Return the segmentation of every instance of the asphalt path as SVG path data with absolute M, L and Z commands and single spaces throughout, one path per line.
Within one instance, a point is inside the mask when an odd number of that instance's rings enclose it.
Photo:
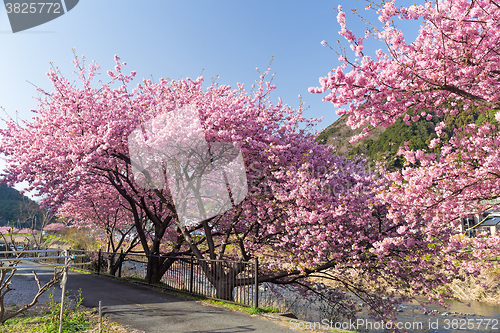
M 140 285 L 108 277 L 72 272 L 68 274 L 67 289 L 71 295 L 77 295 L 80 289 L 83 300 L 83 306 L 97 308 L 100 300 L 102 305 L 103 314 L 111 320 L 148 333 L 188 333 L 215 333 L 264 332 L 268 333 L 289 332 L 297 332 L 287 327 L 261 317 L 217 307 L 205 305 L 200 302 L 187 298 L 180 297 L 160 291 L 148 286 Z M 28 271 L 35 270 L 40 278 L 41 282 L 48 281 L 53 273 L 53 268 L 35 268 Z

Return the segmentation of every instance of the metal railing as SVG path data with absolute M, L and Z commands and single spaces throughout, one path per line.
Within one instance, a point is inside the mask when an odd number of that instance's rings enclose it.
M 190 294 L 256 308 L 259 306 L 259 291 L 257 278 L 258 274 L 258 261 L 240 261 L 201 259 L 193 257 L 169 257 L 153 255 L 134 254 L 118 252 L 71 250 L 69 253 L 79 255 L 74 264 L 77 268 L 103 275 L 137 281 L 143 283 Z M 162 276 L 158 283 L 152 283 L 151 276 L 147 275 L 148 260 L 156 257 L 165 260 L 171 260 L 171 264 Z M 78 267 L 78 260 L 89 261 L 89 265 Z M 235 286 L 234 281 L 246 280 L 246 285 Z
M 155 284 L 148 280 L 147 273 L 148 258 L 157 256 L 148 256 L 141 254 L 114 252 L 73 250 L 68 250 L 70 255 L 76 255 L 72 267 L 115 278 L 121 278 L 176 291 L 245 306 L 274 308 L 286 313 L 291 312 L 301 320 L 316 321 L 320 318 L 326 318 L 333 315 L 327 311 L 327 305 L 318 299 L 306 298 L 298 291 L 292 292 L 274 284 L 266 282 L 258 284 L 256 278 L 259 272 L 258 261 L 237 261 L 202 259 L 191 257 L 162 257 L 175 260 L 163 275 L 159 283 Z M 237 279 L 244 279 L 254 281 L 249 285 L 234 287 L 231 294 L 233 300 L 228 300 L 227 294 L 232 287 L 227 285 L 225 291 L 223 287 L 216 288 L 214 280 L 210 281 L 206 274 L 213 273 L 217 270 L 223 270 L 226 275 L 230 269 L 234 269 L 238 265 L 244 265 L 243 270 L 237 275 Z M 114 274 L 110 274 L 109 265 L 117 263 Z M 86 262 L 86 265 L 79 266 L 81 262 Z M 224 293 L 226 297 L 217 297 Z M 123 255 L 123 261 L 118 259 Z
M 83 255 L 70 255 L 66 254 L 66 250 L 56 249 L 48 249 L 44 250 L 31 250 L 9 251 L 0 251 L 0 269 L 11 269 L 13 268 L 18 269 L 31 268 L 75 266 L 75 260 L 80 257 L 83 258 Z M 18 264 L 23 261 L 35 261 L 37 264 L 24 266 Z M 83 260 L 79 260 L 78 266 L 80 267 L 91 263 L 85 262 Z M 12 263 L 9 265 L 4 265 L 4 263 Z M 19 262 L 13 266 L 12 264 L 16 262 Z

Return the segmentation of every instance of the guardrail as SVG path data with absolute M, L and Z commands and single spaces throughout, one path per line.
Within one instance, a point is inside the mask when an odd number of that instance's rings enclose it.
M 48 267 L 61 267 L 66 265 L 71 266 L 75 266 L 76 264 L 70 262 L 74 260 L 79 257 L 84 257 L 84 255 L 64 255 L 65 250 L 22 250 L 20 251 L 4 251 L 0 252 L 6 258 L 0 259 L 0 263 L 8 262 L 12 263 L 18 261 L 35 261 L 38 263 L 34 265 L 24 266 L 15 265 L 13 266 L 0 266 L 0 270 L 5 269 L 11 269 L 13 268 L 18 269 L 25 268 Z M 89 262 L 79 262 L 78 266 L 91 264 Z M 51 262 L 56 260 L 57 264 L 45 263 L 39 263 L 44 261 Z M 47 253 L 60 253 L 60 255 L 48 256 Z M 63 263 L 59 263 L 61 259 L 65 259 Z M 10 259 L 8 255 L 12 255 Z M 69 262 L 65 261 L 69 258 Z M 43 254 L 46 256 L 39 256 Z

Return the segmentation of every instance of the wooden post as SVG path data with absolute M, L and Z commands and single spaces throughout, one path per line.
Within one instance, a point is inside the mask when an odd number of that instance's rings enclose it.
M 102 331 L 102 326 L 101 328 L 102 322 L 102 310 L 101 301 L 99 301 L 99 333 L 103 332 Z
M 98 256 L 97 271 L 97 275 L 101 274 L 100 273 L 101 256 L 101 249 L 99 249 Z
M 65 264 L 63 268 L 63 275 L 61 283 L 62 290 L 61 301 L 60 314 L 60 318 L 59 333 L 62 333 L 63 313 L 64 311 L 64 301 L 66 289 L 66 285 L 68 268 L 68 264 L 69 258 L 67 258 L 68 256 L 68 251 L 64 249 L 63 253 L 65 262 Z
M 254 279 L 255 296 L 254 305 L 255 309 L 257 309 L 259 305 L 258 292 L 259 294 L 258 283 L 258 278 L 259 266 L 258 259 L 256 256 L 255 260 L 254 275 Z
M 121 279 L 122 266 L 124 258 L 123 257 L 123 249 L 121 249 L 119 260 L 120 260 L 120 264 L 118 272 L 118 277 L 120 277 Z

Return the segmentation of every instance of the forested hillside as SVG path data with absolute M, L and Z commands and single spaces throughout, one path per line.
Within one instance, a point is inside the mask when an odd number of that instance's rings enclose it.
M 386 128 L 379 127 L 371 130 L 370 136 L 353 144 L 349 143 L 350 138 L 360 133 L 361 129 L 353 130 L 346 124 L 348 115 L 344 115 L 318 135 L 317 141 L 326 144 L 330 144 L 335 146 L 339 152 L 346 153 L 350 156 L 357 154 L 365 154 L 370 160 L 377 161 L 385 160 L 389 169 L 394 170 L 402 167 L 403 159 L 397 155 L 399 147 L 408 141 L 411 149 L 428 149 L 428 145 L 432 139 L 437 137 L 435 130 L 436 125 L 444 119 L 434 116 L 429 122 L 424 117 L 414 123 L 406 124 L 401 117 L 392 125 Z M 498 122 L 494 118 L 494 113 L 482 113 L 476 108 L 472 108 L 466 112 L 462 112 L 457 115 L 447 115 L 444 120 L 446 126 L 443 132 L 446 133 L 442 140 L 447 141 L 455 134 L 454 130 L 457 128 L 462 128 L 468 124 L 473 123 L 480 125 L 488 118 L 490 122 L 498 126 Z M 413 115 L 410 111 L 409 115 Z
M 0 226 L 10 225 L 13 221 L 15 227 L 20 228 L 31 228 L 33 223 L 35 222 L 35 214 L 39 222 L 42 214 L 39 206 L 36 202 L 21 194 L 16 189 L 8 187 L 5 185 L 0 185 Z

